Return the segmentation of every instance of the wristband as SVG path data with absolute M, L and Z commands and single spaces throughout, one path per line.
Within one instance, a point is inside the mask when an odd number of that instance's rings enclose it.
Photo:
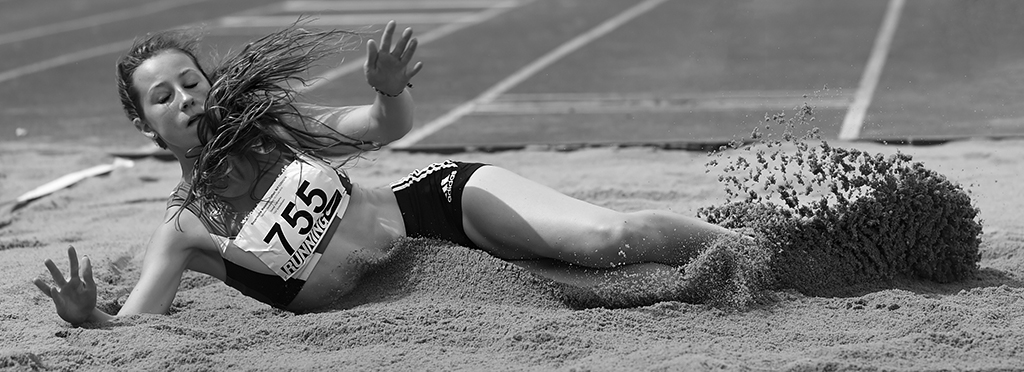
M 394 98 L 398 97 L 405 91 L 404 87 L 399 93 L 395 94 L 390 94 L 383 91 L 374 86 L 371 86 L 372 89 L 379 94 L 383 95 L 387 97 Z M 406 83 L 406 87 L 411 88 L 414 86 L 410 83 Z

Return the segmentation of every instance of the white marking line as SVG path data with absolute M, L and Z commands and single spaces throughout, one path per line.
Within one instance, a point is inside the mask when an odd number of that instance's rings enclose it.
M 393 20 L 400 24 L 433 24 L 457 22 L 474 14 L 473 12 L 447 12 L 445 13 L 380 13 L 337 15 L 319 15 L 311 17 L 304 25 L 316 27 L 345 26 L 380 24 Z M 223 27 L 284 27 L 294 24 L 297 16 L 291 15 L 283 16 L 238 16 L 222 18 L 216 26 Z
M 514 7 L 519 5 L 517 1 L 506 1 L 497 3 L 489 0 L 439 0 L 430 2 L 418 1 L 287 1 L 282 6 L 282 10 L 286 12 L 304 12 L 354 11 L 395 10 L 407 11 L 412 10 L 453 9 L 485 9 L 497 7 Z
M 890 0 L 885 17 L 881 26 L 867 64 L 864 71 L 852 104 L 846 114 L 839 136 L 840 140 L 853 140 L 858 139 L 866 116 L 866 112 L 872 100 L 880 78 L 899 20 L 905 0 Z
M 570 40 L 506 78 L 482 93 L 477 97 L 455 108 L 444 115 L 411 132 L 401 139 L 392 143 L 390 147 L 398 149 L 407 148 L 458 120 L 464 116 L 473 112 L 479 105 L 492 102 L 499 96 L 558 60 L 621 26 L 636 17 L 653 9 L 668 0 L 647 0 L 607 20 L 593 29 Z
M 103 45 L 73 53 L 67 54 L 0 73 L 0 83 L 34 73 L 127 49 L 132 44 L 133 40 L 125 40 Z M 452 23 L 443 25 L 426 33 L 418 39 L 421 45 L 440 38 L 474 24 L 486 21 L 508 10 L 510 3 L 525 4 L 534 0 L 525 1 L 509 1 L 494 3 L 491 8 L 477 13 L 472 13 Z M 306 87 L 295 89 L 300 92 L 311 91 L 327 84 L 332 80 L 361 69 L 363 65 L 363 61 L 354 61 L 327 71 Z M 257 14 L 263 11 L 273 11 L 281 9 L 276 5 L 254 8 L 236 14 Z
M 508 101 L 512 102 L 521 101 L 566 100 L 586 101 L 591 100 L 612 100 L 632 98 L 667 99 L 749 99 L 753 98 L 762 99 L 801 99 L 808 102 L 823 100 L 842 99 L 849 100 L 849 96 L 843 93 L 837 93 L 829 92 L 825 94 L 816 93 L 808 95 L 805 91 L 789 90 L 738 90 L 734 91 L 727 91 L 692 93 L 676 93 L 668 94 L 648 92 L 632 93 L 510 93 L 502 96 L 495 101 Z
M 134 40 L 123 40 L 106 44 L 75 52 L 65 54 L 46 60 L 34 63 L 9 70 L 0 72 L 0 83 L 19 78 L 27 75 L 78 62 L 88 59 L 125 50 L 131 46 Z M 276 3 L 270 6 L 258 7 L 242 11 L 235 14 L 251 14 L 278 9 Z
M 474 24 L 480 23 L 497 16 L 510 9 L 500 3 L 482 12 L 476 13 L 454 23 L 447 24 L 431 30 L 417 38 L 420 45 L 425 44 L 443 37 Z M 361 71 L 364 64 L 364 60 L 358 60 L 352 62 L 346 63 L 336 68 L 329 70 L 322 74 L 309 85 L 304 87 L 300 87 L 295 90 L 300 93 L 311 91 L 327 84 L 332 80 L 356 71 Z M 534 0 L 517 3 L 524 4 Z
M 657 93 L 607 94 L 596 93 L 544 94 L 517 94 L 505 95 L 493 102 L 478 105 L 473 114 L 513 115 L 622 113 L 657 112 L 730 111 L 739 110 L 781 110 L 792 109 L 808 104 L 820 109 L 846 109 L 850 103 L 849 97 L 839 95 L 823 96 L 805 96 L 801 94 L 787 91 L 744 91 L 742 92 L 721 92 L 705 94 L 679 94 L 669 95 Z
M 72 53 L 64 54 L 54 58 L 9 70 L 0 73 L 0 83 L 34 73 L 96 57 L 120 51 L 129 48 L 132 44 L 131 40 L 117 42 L 103 45 Z
M 0 35 L 0 45 L 17 42 L 58 33 L 82 29 L 156 13 L 178 7 L 206 1 L 208 0 L 178 0 L 153 3 L 133 8 L 99 14 L 63 22 L 45 25 Z

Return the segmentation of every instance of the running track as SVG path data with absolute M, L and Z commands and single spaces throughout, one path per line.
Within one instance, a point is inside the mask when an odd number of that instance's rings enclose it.
M 113 62 L 135 36 L 148 31 L 199 24 L 208 31 L 209 54 L 222 53 L 268 31 L 292 22 L 301 14 L 313 15 L 318 26 L 377 31 L 390 18 L 415 29 L 422 43 L 417 56 L 427 67 L 414 81 L 418 113 L 415 131 L 393 146 L 397 149 L 445 151 L 515 148 L 526 146 L 572 147 L 599 144 L 644 144 L 693 149 L 746 136 L 766 113 L 787 112 L 806 101 L 816 108 L 816 123 L 828 138 L 923 143 L 965 138 L 1021 136 L 1024 132 L 1024 50 L 1017 45 L 1024 37 L 1024 3 L 1011 0 L 969 2 L 950 0 L 771 0 L 398 0 L 356 1 L 180 0 L 0 0 L 0 141 L 77 142 L 123 151 L 147 144 L 121 115 L 113 83 Z M 339 105 L 368 103 L 372 96 L 361 75 L 362 49 L 358 48 L 316 72 L 327 77 L 305 93 L 313 101 Z

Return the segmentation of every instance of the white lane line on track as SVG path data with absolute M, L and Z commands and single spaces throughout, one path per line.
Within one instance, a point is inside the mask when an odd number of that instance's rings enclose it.
M 176 1 L 163 1 L 121 10 L 98 14 L 68 21 L 39 26 L 0 35 L 0 45 L 12 43 L 55 34 L 65 32 L 83 29 L 103 24 L 125 20 L 156 13 L 182 6 L 208 1 L 209 0 L 180 0 Z
M 519 5 L 519 1 L 507 1 L 496 3 L 492 0 L 436 0 L 427 2 L 421 1 L 288 1 L 281 5 L 284 12 L 322 12 L 392 10 L 408 11 L 413 10 L 452 9 L 484 9 L 496 7 L 515 7 Z
M 858 89 L 844 119 L 839 136 L 840 140 L 858 140 L 866 116 L 866 112 L 872 100 L 887 58 L 905 0 L 890 0 L 883 22 L 878 33 L 870 56 L 860 81 Z
M 480 23 L 495 17 L 511 9 L 504 4 L 509 2 L 504 2 L 495 5 L 481 12 L 469 16 L 456 22 L 447 24 L 431 30 L 416 38 L 420 45 L 428 43 L 441 38 L 471 25 Z M 327 84 L 332 80 L 356 71 L 360 71 L 365 63 L 361 60 L 346 63 L 336 68 L 327 71 L 322 74 L 309 85 L 304 87 L 296 88 L 299 93 L 311 91 Z M 534 0 L 528 0 L 526 1 L 518 1 L 517 4 L 524 4 Z
M 793 109 L 805 104 L 810 104 L 819 109 L 846 109 L 850 103 L 850 97 L 844 95 L 808 96 L 793 91 L 729 91 L 694 94 L 630 93 L 554 93 L 532 94 L 507 94 L 491 102 L 479 104 L 473 114 L 506 115 L 630 113 L 645 112 L 697 112 L 747 110 L 780 110 Z
M 39 72 L 88 59 L 124 50 L 128 48 L 132 45 L 132 40 L 125 40 L 119 42 L 111 43 L 76 52 L 61 55 L 57 57 L 9 70 L 0 73 L 0 83 L 27 75 Z
M 390 147 L 398 149 L 407 148 L 457 121 L 466 115 L 471 113 L 480 105 L 492 102 L 499 96 L 542 70 L 567 55 L 623 25 L 633 19 L 655 8 L 668 0 L 647 0 L 624 11 L 600 24 L 596 27 L 570 40 L 514 73 L 482 93 L 474 99 L 464 103 L 438 118 L 412 131 L 401 139 L 392 143 Z
M 123 40 L 64 55 L 6 71 L 0 73 L 0 83 L 34 73 L 126 49 L 131 46 L 132 40 Z M 535 0 L 513 0 L 495 3 L 491 3 L 490 7 L 481 12 L 470 14 L 451 23 L 445 24 L 429 31 L 418 38 L 421 45 L 440 38 L 474 24 L 482 22 L 497 16 L 511 8 L 510 4 L 522 5 Z M 302 92 L 311 91 L 327 84 L 332 80 L 361 69 L 363 65 L 362 60 L 348 63 L 327 71 L 307 86 L 295 90 Z M 280 4 L 254 8 L 237 13 L 237 15 L 255 15 L 281 11 Z
M 433 24 L 458 22 L 474 14 L 473 12 L 447 12 L 443 13 L 376 13 L 333 15 L 315 15 L 308 19 L 306 25 L 313 27 L 351 26 L 362 25 L 381 24 L 393 20 L 399 24 Z M 275 16 L 242 16 L 224 17 L 216 25 L 220 27 L 285 27 L 295 23 L 297 17 L 293 15 Z
M 53 58 L 8 70 L 0 73 L 0 83 L 19 78 L 31 74 L 97 57 L 108 54 L 114 53 L 128 49 L 132 44 L 134 40 L 123 40 L 102 45 L 75 52 L 64 54 Z M 263 12 L 270 12 L 279 9 L 275 3 L 269 6 L 263 6 L 249 9 L 236 13 L 242 15 L 255 14 L 259 14 Z M 185 27 L 193 24 L 185 24 L 177 27 Z M 191 0 L 194 1 L 207 1 L 205 0 Z

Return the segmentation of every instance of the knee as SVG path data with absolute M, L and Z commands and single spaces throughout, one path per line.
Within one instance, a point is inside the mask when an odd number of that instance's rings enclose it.
M 631 246 L 642 240 L 647 228 L 645 221 L 628 214 L 621 214 L 614 218 L 595 223 L 585 237 L 581 238 L 581 243 L 570 249 L 573 263 L 589 267 L 602 268 L 613 267 L 632 262 L 630 258 Z

